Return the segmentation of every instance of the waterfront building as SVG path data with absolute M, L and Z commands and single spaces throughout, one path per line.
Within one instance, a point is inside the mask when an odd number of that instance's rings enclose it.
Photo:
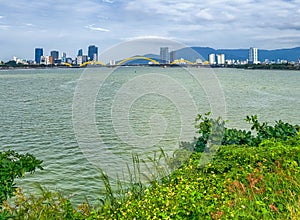
M 164 64 L 169 64 L 170 62 L 169 48 L 167 47 L 161 47 L 160 50 L 160 59 L 163 65 Z
M 42 63 L 41 62 L 41 58 L 43 55 L 43 48 L 35 48 L 35 62 L 38 64 Z
M 77 65 L 80 65 L 88 61 L 88 59 L 87 55 L 83 55 L 81 56 L 77 56 L 76 61 Z
M 197 64 L 202 64 L 203 62 L 201 58 L 197 58 L 195 62 Z
M 209 64 L 211 65 L 215 65 L 216 63 L 215 54 L 209 54 L 208 61 L 209 59 Z
M 81 49 L 78 50 L 78 55 L 76 56 L 83 56 L 83 50 Z
M 64 52 L 62 53 L 62 57 L 61 61 L 62 63 L 66 63 L 66 53 Z
M 117 64 L 116 63 L 115 60 L 110 60 L 109 64 L 112 66 Z
M 82 56 L 80 56 L 78 55 L 76 59 L 76 64 L 79 65 L 83 64 Z
M 89 61 L 98 61 L 98 47 L 97 47 L 94 45 L 90 45 L 88 48 L 88 55 Z
M 220 65 L 225 65 L 225 55 L 223 54 L 218 54 L 216 55 L 217 57 L 217 64 Z
M 15 56 L 13 56 L 13 61 L 15 61 L 17 65 L 18 64 L 28 65 L 28 62 L 26 60 L 19 58 Z M 0 63 L 1 65 L 1 60 Z
M 66 57 L 66 63 L 73 64 L 73 62 L 72 58 L 68 57 L 67 59 Z
M 53 60 L 51 56 L 41 56 L 40 60 L 40 64 L 44 65 L 48 65 L 52 64 L 51 61 L 52 60 Z
M 59 51 L 52 51 L 51 50 L 50 55 L 53 59 L 53 61 L 55 61 L 59 59 Z
M 176 57 L 176 51 L 171 51 L 170 54 L 170 61 L 171 63 L 175 61 Z
M 82 55 L 82 62 L 84 63 L 88 61 L 88 56 L 86 55 Z
M 258 61 L 258 49 L 253 47 L 250 47 L 249 52 L 249 61 L 247 61 L 251 64 L 256 64 L 260 63 Z

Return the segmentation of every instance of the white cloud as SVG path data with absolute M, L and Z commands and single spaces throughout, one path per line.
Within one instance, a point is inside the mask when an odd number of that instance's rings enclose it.
M 85 26 L 87 28 L 91 30 L 96 31 L 109 32 L 110 30 L 103 28 L 99 27 L 95 27 L 95 26 L 96 25 L 93 24 Z
M 6 25 L 0 25 L 0 30 L 7 30 L 11 27 L 10 26 Z
M 132 37 L 122 38 L 123 41 L 128 41 L 143 40 L 151 39 L 152 40 L 166 40 L 173 41 L 176 39 L 169 37 L 158 36 L 150 35 L 145 35 L 143 36 L 138 36 Z
M 206 20 L 214 20 L 214 16 L 210 13 L 210 9 L 205 8 L 205 9 L 200 10 L 198 11 L 200 12 L 196 13 L 196 17 Z

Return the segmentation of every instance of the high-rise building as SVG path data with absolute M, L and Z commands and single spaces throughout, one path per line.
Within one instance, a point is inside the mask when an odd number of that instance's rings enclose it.
M 43 48 L 35 48 L 35 62 L 38 64 L 42 63 L 41 62 L 41 58 L 43 55 Z
M 209 64 L 211 65 L 215 65 L 216 64 L 215 55 L 216 54 L 209 54 Z
M 76 59 L 77 66 L 78 65 L 84 64 L 83 63 L 82 56 L 80 56 L 78 55 Z
M 220 65 L 224 65 L 225 63 L 225 55 L 223 54 L 219 54 L 215 55 L 217 56 L 217 64 Z
M 41 64 L 46 65 L 50 65 L 51 63 L 52 65 L 51 60 L 53 60 L 51 56 L 41 56 L 40 63 Z
M 59 51 L 52 51 L 51 50 L 50 55 L 53 59 L 53 61 L 60 59 L 59 58 Z
M 88 59 L 87 55 L 83 55 L 81 56 L 77 56 L 76 62 L 79 66 L 80 65 L 88 61 Z
M 250 47 L 249 52 L 249 63 L 254 64 L 258 64 L 258 49 L 253 47 Z
M 88 56 L 90 61 L 98 61 L 98 47 L 97 47 L 94 45 L 90 45 L 88 48 Z
M 63 51 L 62 56 L 61 62 L 66 63 L 66 60 L 67 56 L 66 58 L 66 53 L 64 52 Z
M 167 47 L 161 47 L 160 50 L 160 59 L 163 64 L 169 64 L 170 62 L 169 48 Z
M 171 51 L 170 54 L 170 61 L 171 63 L 175 61 L 176 57 L 176 51 Z
M 83 50 L 81 49 L 78 50 L 78 55 L 76 56 L 83 56 Z

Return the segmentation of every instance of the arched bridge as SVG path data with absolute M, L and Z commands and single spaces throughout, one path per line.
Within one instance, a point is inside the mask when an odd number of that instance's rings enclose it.
M 153 63 L 154 64 L 159 64 L 159 62 L 153 59 L 147 57 L 141 56 L 133 56 L 135 57 L 126 58 L 118 62 L 116 65 L 122 65 L 129 61 L 136 60 L 141 60 L 139 59 L 146 60 L 147 60 Z
M 176 60 L 175 60 L 169 64 L 187 64 L 191 65 L 196 64 L 188 60 L 182 59 L 178 59 Z
M 83 67 L 89 65 L 97 65 L 106 66 L 106 64 L 100 61 L 88 61 L 86 62 L 85 62 L 81 64 L 80 63 L 80 67 Z
M 146 60 L 154 64 L 159 65 L 160 63 L 156 60 L 148 57 L 140 56 L 135 56 L 127 58 L 126 58 L 120 61 L 114 65 L 112 66 L 120 66 L 125 64 L 129 61 L 136 60 Z M 79 65 L 80 67 L 84 67 L 88 65 L 93 65 L 110 66 L 100 61 L 88 61 Z M 180 65 L 181 64 L 186 65 L 184 64 L 192 65 L 196 64 L 188 60 L 186 60 L 181 58 L 181 59 L 174 60 L 174 61 L 170 63 L 171 65 L 176 64 Z M 68 63 L 65 63 L 66 66 L 72 67 L 72 65 Z

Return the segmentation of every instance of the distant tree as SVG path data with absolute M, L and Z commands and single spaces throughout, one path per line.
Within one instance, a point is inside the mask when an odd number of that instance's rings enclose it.
M 17 61 L 12 61 L 14 60 L 10 61 L 9 61 L 4 64 L 7 66 L 14 67 L 18 66 L 16 62 Z

